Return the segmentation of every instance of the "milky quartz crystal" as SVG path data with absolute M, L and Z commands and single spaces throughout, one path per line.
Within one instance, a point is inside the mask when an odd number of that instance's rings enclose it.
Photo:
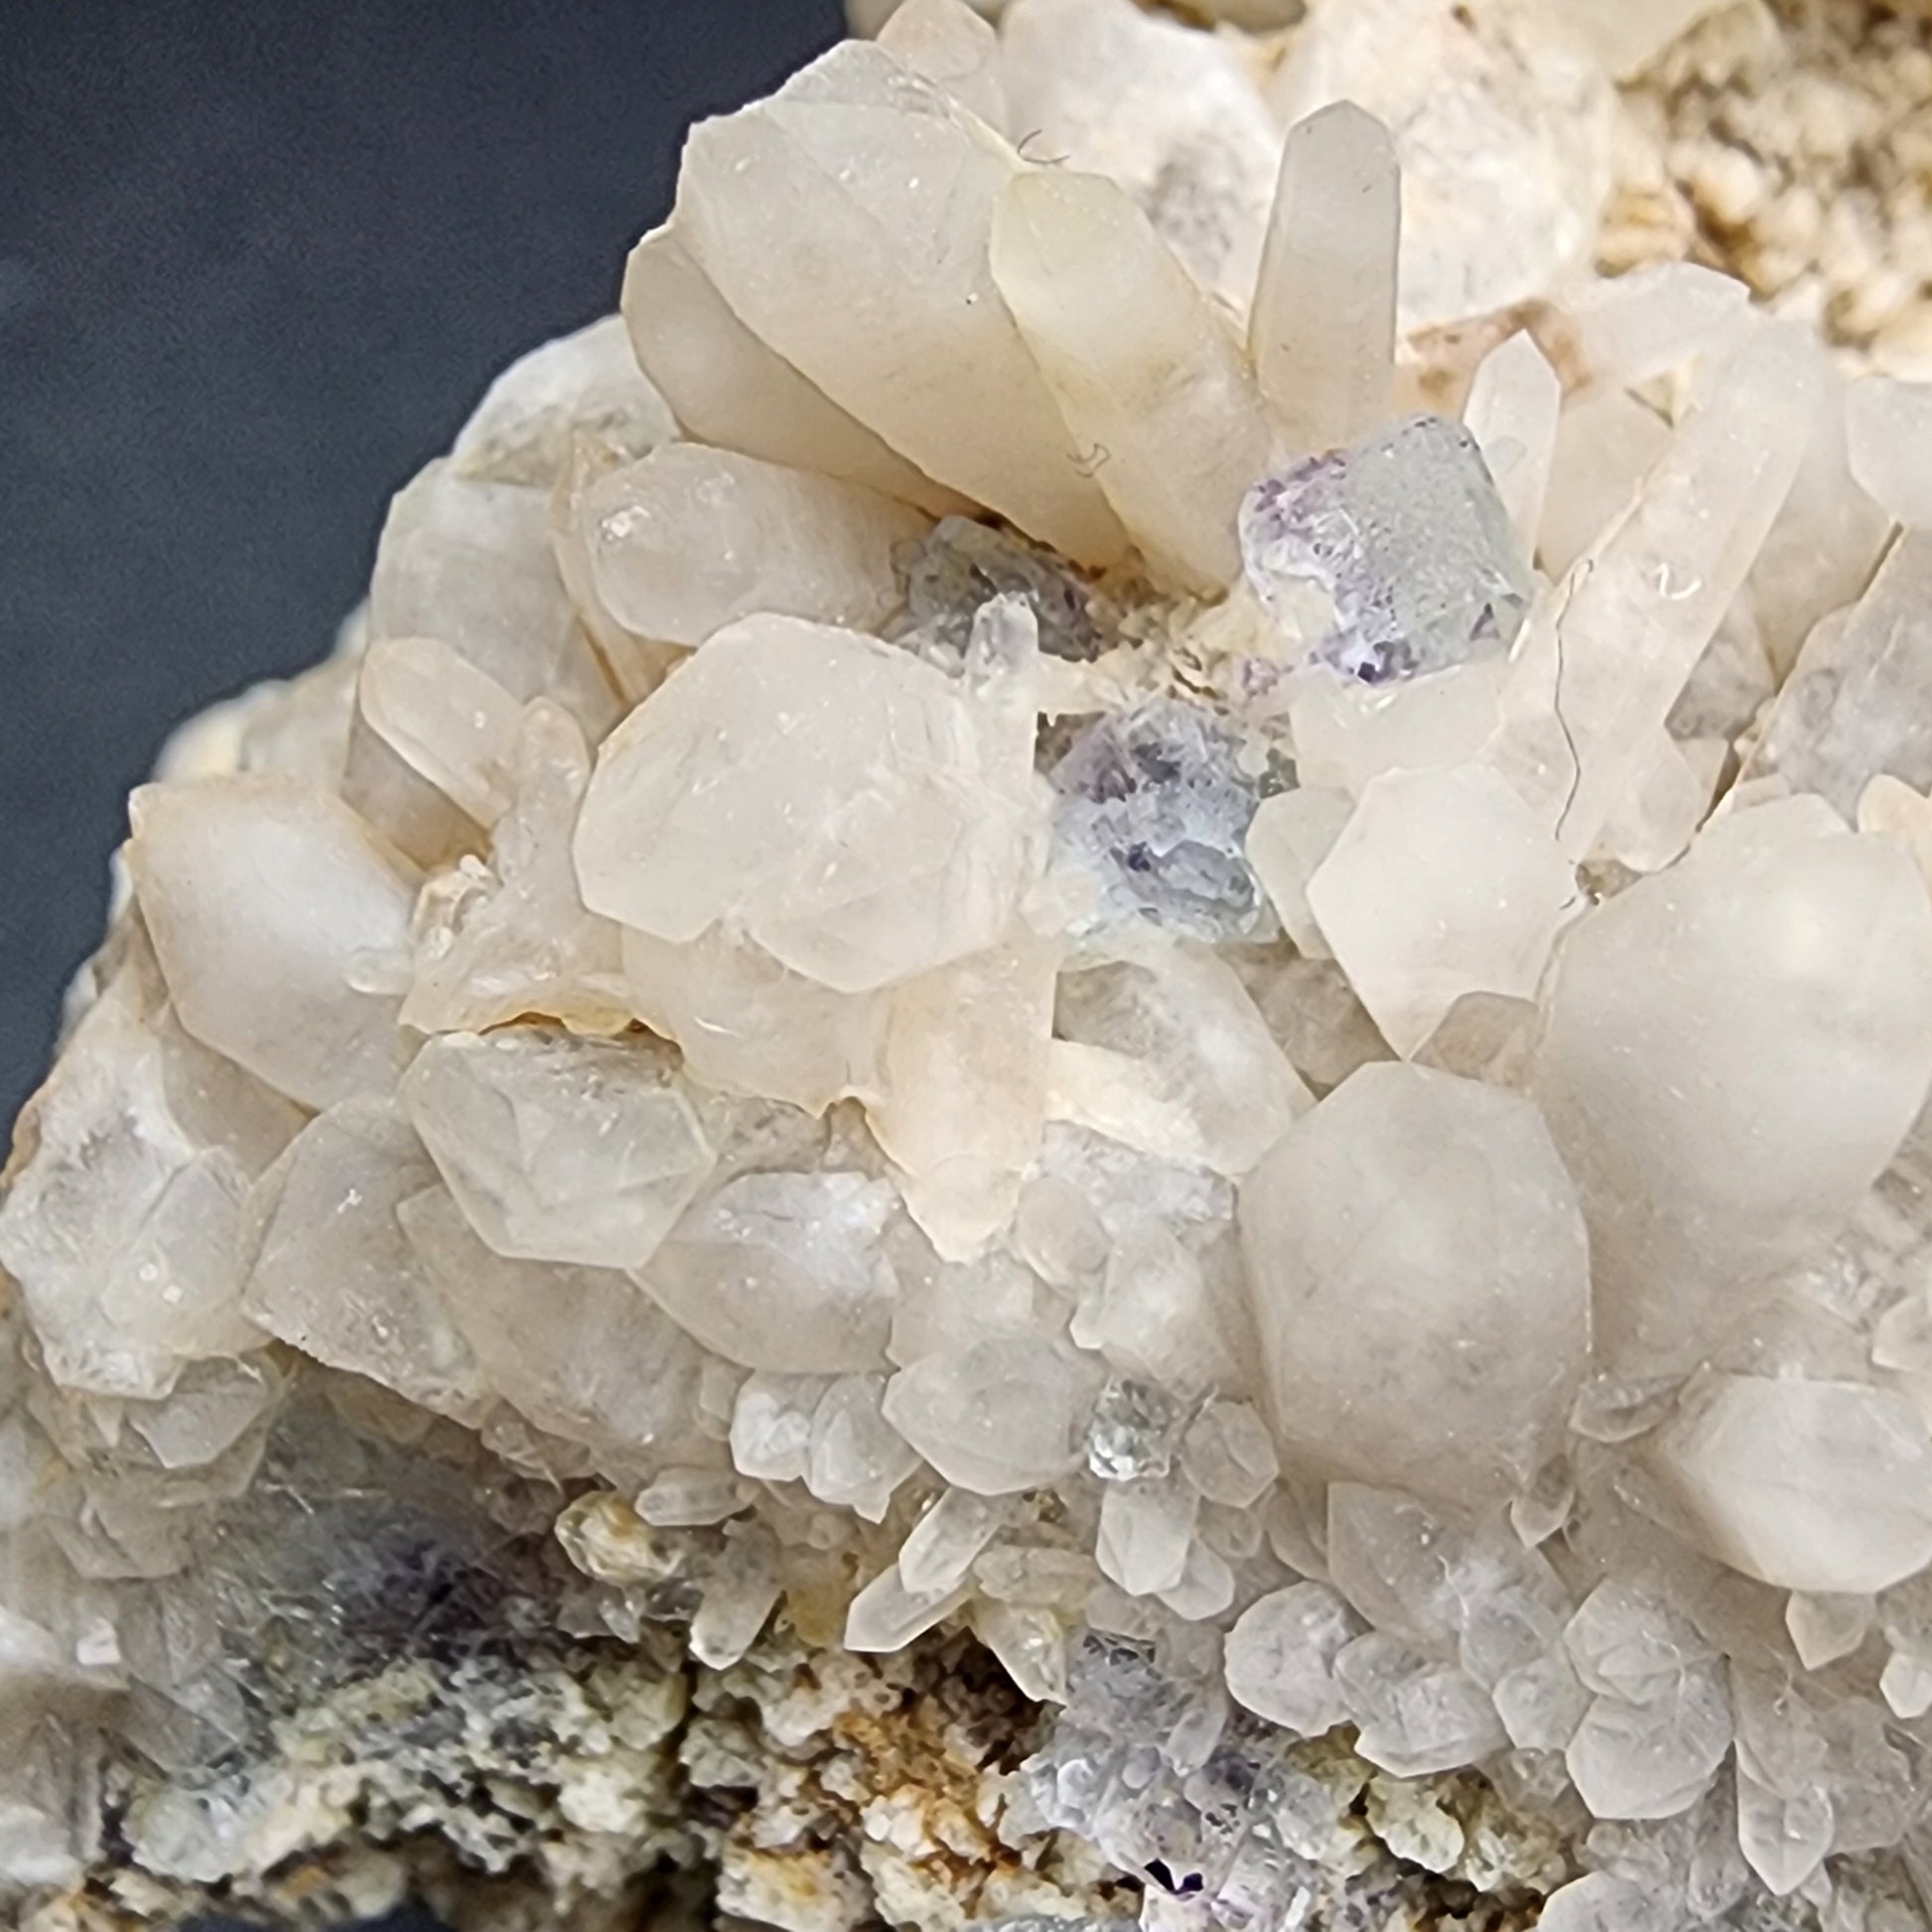
M 212 1897 L 304 1923 L 425 1884 L 466 1924 L 626 1925 L 673 1866 L 682 1908 L 799 1931 L 1057 1924 L 1170 1932 L 1513 1925 L 1590 1932 L 1911 1932 L 1932 1923 L 1932 468 L 1923 391 L 1844 374 L 1806 331 L 1702 266 L 1589 275 L 1621 80 L 1700 11 L 1550 0 L 1234 0 L 1143 11 L 1126 0 L 906 0 L 762 99 L 691 132 L 672 213 L 635 245 L 616 315 L 520 360 L 388 513 L 368 597 L 333 660 L 190 726 L 132 800 L 114 918 L 0 1185 L 0 1872 L 32 1932 L 180 1923 Z

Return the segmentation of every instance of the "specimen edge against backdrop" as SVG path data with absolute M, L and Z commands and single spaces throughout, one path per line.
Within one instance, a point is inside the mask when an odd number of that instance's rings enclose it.
M 1030 1699 L 1064 1705 L 994 1809 L 1012 1844 L 1068 1834 L 1146 1881 L 1150 1925 L 1223 1923 L 1336 1880 L 1334 1829 L 1365 1784 L 1484 1769 L 1518 1823 L 1571 1836 L 1549 1870 L 1483 1873 L 1470 1831 L 1389 1837 L 1388 1900 L 1424 1911 L 1412 1869 L 1550 1892 L 1546 1926 L 1711 1922 L 1759 1889 L 1847 1925 L 1911 1924 L 1913 1752 L 1932 1697 L 1932 1454 L 1922 1128 L 1932 1032 L 1924 391 L 1839 373 L 1809 332 L 1690 265 L 1597 283 L 1586 271 L 1613 97 L 1600 68 L 1535 5 L 1453 43 L 1485 129 L 1541 169 L 1452 196 L 1466 153 L 1362 93 L 1406 71 L 1338 13 L 1278 38 L 1203 33 L 1110 0 L 1016 0 L 997 31 L 951 0 L 909 0 L 882 30 L 691 136 L 674 216 L 631 256 L 623 314 L 519 362 L 390 513 L 361 629 L 332 664 L 192 727 L 131 807 L 130 897 L 17 1143 L 0 1229 L 29 1340 L 6 1421 L 17 1496 L 0 1588 L 17 1650 L 14 1879 L 53 1884 L 87 1867 L 88 1737 L 98 1723 L 162 1774 L 112 1766 L 126 1856 L 158 1877 L 208 1880 L 265 1826 L 273 1699 L 231 1593 L 257 1468 L 362 1430 L 497 1481 L 587 1485 L 557 1526 L 607 1631 L 674 1616 L 705 1671 L 750 1659 L 773 1608 L 865 1655 L 964 1622 Z M 1254 1766 L 1306 1779 L 1345 1723 L 1358 1781 L 1298 1841 Z

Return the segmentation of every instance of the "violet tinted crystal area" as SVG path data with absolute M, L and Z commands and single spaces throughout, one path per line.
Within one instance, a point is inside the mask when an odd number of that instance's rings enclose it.
M 1170 932 L 1214 943 L 1251 932 L 1260 911 L 1259 888 L 1243 854 L 1246 833 L 1259 799 L 1259 788 L 1238 766 L 1236 741 L 1211 715 L 1192 705 L 1163 697 L 1097 720 L 1084 729 L 1048 773 L 1055 792 L 1054 853 L 1056 864 L 1089 875 L 1099 887 L 1098 924 L 1149 921 Z
M 955 515 L 941 518 L 927 537 L 905 547 L 897 562 L 905 579 L 905 626 L 911 634 L 963 652 L 970 634 L 973 616 L 983 604 L 1003 594 L 1025 597 L 1038 622 L 1039 648 L 1048 655 L 1083 661 L 1099 655 L 1107 641 L 1094 619 L 1085 587 L 1051 554 L 1007 531 Z
M 1333 620 L 1310 646 L 1309 660 L 1367 685 L 1391 684 L 1507 649 L 1519 630 L 1533 592 L 1532 578 L 1478 448 L 1462 425 L 1431 413 L 1397 419 L 1347 448 L 1308 458 L 1255 483 L 1241 507 L 1240 536 L 1247 577 L 1266 607 L 1284 621 L 1309 609 L 1312 592 L 1326 595 Z

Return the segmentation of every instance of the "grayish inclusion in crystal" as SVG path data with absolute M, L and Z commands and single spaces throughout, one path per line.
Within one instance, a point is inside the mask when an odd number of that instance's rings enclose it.
M 1205 712 L 1182 701 L 1159 698 L 1088 724 L 1048 772 L 1057 797 L 1054 824 L 1054 860 L 1097 879 L 1103 896 L 1098 922 L 1146 920 L 1168 931 L 1212 943 L 1245 935 L 1255 924 L 1260 902 L 1257 885 L 1244 855 L 1244 839 L 1260 798 L 1260 787 L 1240 770 L 1234 737 Z
M 925 538 L 902 547 L 895 559 L 905 580 L 905 626 L 911 634 L 964 652 L 976 611 L 1001 595 L 1020 595 L 1028 601 L 1037 621 L 1041 651 L 1064 659 L 1089 660 L 1099 655 L 1109 641 L 1093 615 L 1087 588 L 1050 553 L 1010 532 L 956 514 L 942 518 Z
M 1347 448 L 1310 457 L 1258 482 L 1241 506 L 1240 536 L 1247 577 L 1273 615 L 1300 629 L 1321 595 L 1333 606 L 1331 619 L 1310 644 L 1308 659 L 1367 685 L 1394 683 L 1508 649 L 1523 622 L 1535 586 L 1491 478 L 1472 436 L 1457 422 L 1425 412 L 1391 422 Z
M 1175 1896 L 1200 1900 L 1215 1923 L 1230 1928 L 1362 1927 L 1395 1922 L 1391 1871 L 1365 1874 L 1344 1891 L 1290 1846 L 1305 1813 L 1311 1820 L 1324 1811 L 1320 1786 L 1296 1762 L 1294 1742 L 1286 1733 L 1235 1710 L 1197 1760 L 1176 1765 L 1172 1740 L 1194 1727 L 1187 1695 L 1166 1677 L 1146 1647 L 1089 1630 L 1074 1644 L 1069 1660 L 1069 1703 L 1040 1750 L 1022 1767 L 1029 1791 L 1042 1819 L 1088 1840 L 1113 1862 Z
M 1096 1403 L 1088 1435 L 1088 1461 L 1091 1472 L 1103 1480 L 1130 1480 L 1143 1477 L 1165 1477 L 1171 1470 L 1175 1440 L 1187 1414 L 1170 1393 L 1150 1384 L 1116 1376 L 1110 1379 Z

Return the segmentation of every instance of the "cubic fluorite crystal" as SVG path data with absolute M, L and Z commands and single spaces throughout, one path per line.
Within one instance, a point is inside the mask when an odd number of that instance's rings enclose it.
M 1610 77 L 1543 0 L 1215 0 L 1215 32 L 1115 0 L 904 0 L 880 33 L 692 134 L 673 216 L 637 245 L 615 317 L 519 362 L 389 513 L 366 608 L 330 663 L 190 726 L 131 804 L 123 898 L 4 1175 L 0 1350 L 0 1878 L 32 1932 L 106 1932 L 223 1899 L 298 1925 L 426 1890 L 460 1925 L 603 1932 L 674 1908 L 801 1932 L 1067 1925 L 1166 1932 L 1556 1931 L 1921 1932 L 1932 1920 L 1932 780 L 1926 393 L 1841 373 L 1811 337 L 1702 266 L 1584 275 L 1609 156 Z M 1617 73 L 1698 10 L 1677 5 L 1607 22 Z
M 1370 686 L 1404 680 L 1507 649 L 1520 627 L 1534 589 L 1529 569 L 1475 441 L 1463 426 L 1433 415 L 1416 415 L 1376 429 L 1344 449 L 1311 456 L 1256 483 L 1241 507 L 1240 528 L 1247 575 L 1266 605 L 1289 622 L 1326 597 L 1326 621 L 1307 643 L 1310 659 Z

